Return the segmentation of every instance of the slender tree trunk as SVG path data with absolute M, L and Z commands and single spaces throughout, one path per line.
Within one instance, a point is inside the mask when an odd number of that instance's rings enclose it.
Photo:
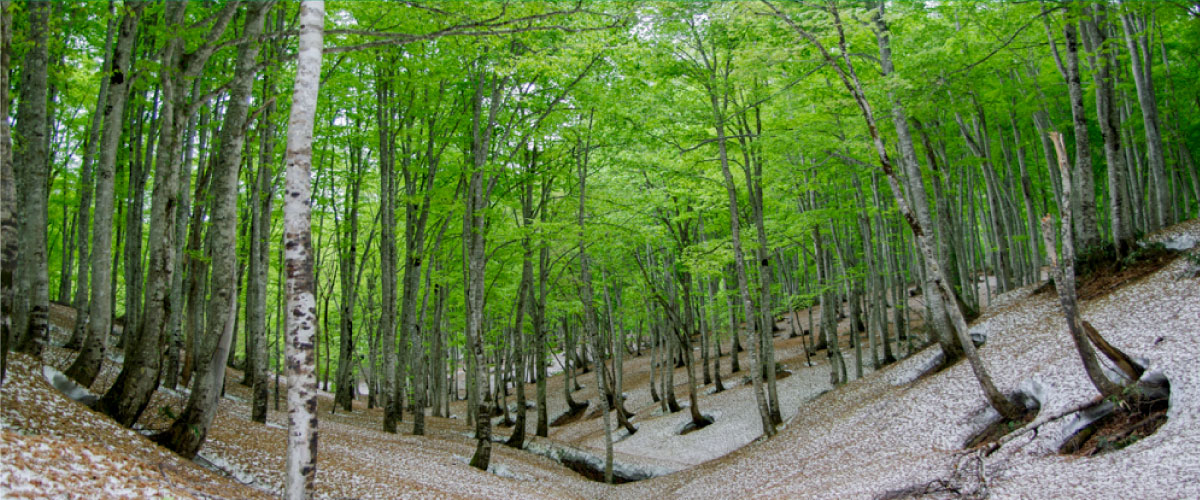
M 117 39 L 112 58 L 112 71 L 108 77 L 109 94 L 103 109 L 103 129 L 99 145 L 100 156 L 96 168 L 95 205 L 95 220 L 92 226 L 91 285 L 87 329 L 79 355 L 66 372 L 67 376 L 86 387 L 91 386 L 102 366 L 107 341 L 112 327 L 112 245 L 116 158 L 121 134 L 121 127 L 131 79 L 127 77 L 140 18 L 146 4 L 137 2 L 124 6 L 119 25 Z
M 348 412 L 352 411 L 352 405 L 357 389 L 353 380 L 353 371 L 355 355 L 355 326 L 354 317 L 357 295 L 358 249 L 358 207 L 361 190 L 362 174 L 365 169 L 365 156 L 361 145 L 354 144 L 349 147 L 348 156 L 351 170 L 348 184 L 345 188 L 346 196 L 343 205 L 345 212 L 343 226 L 335 231 L 341 241 L 338 250 L 340 255 L 338 259 L 341 297 L 339 301 L 339 361 L 335 377 L 337 386 L 334 407 L 339 407 Z
M 749 294 L 740 230 L 737 189 L 728 162 L 723 121 L 720 117 L 719 106 L 715 95 L 710 95 L 710 103 L 717 118 L 716 127 L 719 156 L 728 198 L 731 221 L 731 234 L 738 291 L 742 303 L 747 324 L 751 324 L 755 315 L 752 301 Z M 760 364 L 761 358 L 759 351 L 761 347 L 761 341 L 752 341 L 750 355 L 753 390 L 760 415 L 763 435 L 767 437 L 773 437 L 776 431 L 763 390 L 762 372 Z
M 597 397 L 603 417 L 605 440 L 605 458 L 604 479 L 606 483 L 613 483 L 613 450 L 612 433 L 609 399 L 605 393 L 606 387 L 604 376 L 606 370 L 603 363 L 601 343 L 596 327 L 593 292 L 585 232 L 585 215 L 586 183 L 590 142 L 590 132 L 591 120 L 589 115 L 589 140 L 581 146 L 582 151 L 575 151 L 579 183 L 579 200 L 577 216 L 579 245 L 580 289 L 580 297 L 583 313 L 583 329 L 586 337 L 592 344 L 595 354 Z
M 76 314 L 71 336 L 65 347 L 72 349 L 81 349 L 87 331 L 89 295 L 89 262 L 90 221 L 94 183 L 93 166 L 97 152 L 110 83 L 110 78 L 102 78 L 92 118 L 80 173 L 79 204 L 77 210 L 74 245 L 79 253 L 74 299 L 72 304 Z M 116 18 L 112 17 L 108 23 L 104 52 L 103 74 L 111 76 L 113 61 L 113 45 L 116 28 Z
M 169 296 L 170 282 L 175 269 L 174 207 L 178 201 L 178 179 L 181 156 L 181 129 L 190 113 L 183 91 L 200 73 L 237 9 L 237 3 L 223 6 L 212 23 L 205 43 L 184 58 L 183 29 L 178 30 L 173 38 L 169 39 L 163 51 L 161 74 L 162 94 L 155 180 L 152 196 L 149 236 L 149 257 L 144 306 L 135 329 L 131 333 L 124 365 L 112 387 L 100 400 L 100 407 L 122 425 L 129 426 L 136 422 L 160 382 L 161 360 L 172 306 Z M 167 26 L 183 27 L 185 18 L 185 4 L 168 4 Z
M 324 1 L 306 1 L 300 4 L 299 22 L 300 28 L 297 68 L 289 122 L 286 155 L 286 184 L 284 202 L 284 237 L 287 299 L 288 417 L 289 422 L 284 497 L 288 500 L 311 499 L 316 472 L 317 436 L 317 396 L 313 347 L 316 321 L 310 222 L 310 184 L 312 149 L 312 133 L 318 96 L 323 43 Z
M 382 279 L 381 288 L 381 301 L 380 334 L 382 338 L 383 360 L 382 389 L 384 410 L 383 431 L 395 434 L 401 410 L 401 402 L 398 396 L 396 374 L 396 296 L 395 175 L 394 134 L 391 129 L 392 113 L 390 109 L 391 93 L 389 77 L 385 74 L 376 76 L 377 114 L 380 147 L 379 160 L 380 175 L 381 219 L 382 225 L 381 236 L 380 263 Z
M 909 128 L 906 107 L 889 91 L 892 109 L 891 113 L 893 125 L 897 132 L 901 168 L 907 180 L 905 187 L 911 198 L 911 202 L 917 221 L 925 227 L 933 227 L 932 219 L 929 213 L 927 197 L 912 137 Z M 930 308 L 930 320 L 926 327 L 931 327 L 948 361 L 956 360 L 961 354 L 961 350 L 955 346 L 953 327 L 946 321 L 949 304 L 937 299 L 932 289 L 933 283 L 927 279 L 921 282 L 923 295 L 926 299 Z M 883 19 L 883 2 L 875 18 L 876 30 L 883 75 L 888 76 L 895 73 L 891 57 L 890 37 L 887 25 Z M 895 192 L 896 197 L 902 196 L 904 192 Z
M 546 326 L 545 317 L 549 275 L 549 245 L 540 244 L 538 256 L 538 278 L 537 299 L 534 306 L 533 326 L 536 337 L 536 361 L 537 393 L 536 410 L 538 415 L 536 435 L 542 437 L 548 437 L 547 383 Z M 543 204 L 549 199 L 551 181 L 544 176 L 540 176 L 541 188 L 541 199 Z M 538 215 L 543 223 L 548 222 L 549 212 L 543 205 Z
M 517 378 L 516 383 L 516 402 L 517 416 L 513 431 L 506 444 L 521 449 L 524 445 L 526 426 L 525 363 L 524 320 L 528 307 L 528 298 L 532 293 L 533 270 L 532 266 L 533 248 L 529 233 L 525 233 L 522 239 L 522 268 L 517 300 L 516 313 L 513 329 Z M 521 188 L 522 222 L 523 227 L 528 228 L 533 225 L 533 179 L 528 179 Z M 535 157 L 530 157 L 530 171 L 536 171 Z
M 1106 397 L 1120 394 L 1122 387 L 1110 380 L 1105 374 L 1099 363 L 1094 349 L 1085 336 L 1084 329 L 1078 313 L 1075 294 L 1074 251 L 1074 238 L 1070 231 L 1073 214 L 1069 209 L 1062 211 L 1062 259 L 1061 263 L 1056 260 L 1053 224 L 1052 218 L 1048 215 L 1042 219 L 1042 232 L 1049 262 L 1053 273 L 1062 308 L 1068 324 L 1068 331 L 1074 342 L 1089 378 L 1102 396 Z M 1063 198 L 1068 197 L 1072 187 L 1065 156 L 1065 150 L 1061 135 L 1053 133 L 1052 137 L 1058 154 L 1060 168 L 1062 172 Z
M 1074 126 L 1075 146 L 1075 166 L 1073 174 L 1079 211 L 1075 220 L 1075 231 L 1078 236 L 1080 247 L 1086 250 L 1100 244 L 1098 225 L 1096 221 L 1096 206 L 1093 179 L 1090 145 L 1083 99 L 1083 92 L 1078 54 L 1079 50 L 1076 22 L 1072 19 L 1068 19 L 1064 26 L 1065 45 L 1067 50 L 1066 65 L 1066 74 Z
M 1041 255 L 1035 235 L 1037 226 L 1031 179 L 1026 164 L 1026 152 L 1014 108 L 1010 114 L 1010 123 L 1013 131 L 1019 169 L 1021 190 L 1024 202 L 1027 227 L 1029 251 L 1030 255 L 1033 281 L 1040 281 Z
M 258 250 L 251 255 L 257 259 L 248 293 L 254 296 L 254 308 L 249 315 L 253 318 L 246 338 L 255 338 L 252 356 L 253 361 L 247 363 L 254 368 L 251 376 L 252 402 L 251 421 L 266 423 L 268 390 L 267 362 L 267 331 L 266 316 L 268 277 L 270 263 L 271 219 L 274 190 L 274 172 L 272 167 L 274 160 L 275 126 L 271 116 L 274 111 L 274 103 L 267 103 L 262 111 L 264 118 L 260 122 L 259 167 L 256 192 L 260 200 L 251 208 L 257 212 L 256 240 L 250 243 Z M 267 75 L 263 87 L 263 96 L 274 95 L 275 86 L 272 78 Z M 274 20 L 277 29 L 282 25 L 282 15 L 276 13 Z M 271 46 L 270 56 L 277 56 L 278 46 Z
M 474 363 L 474 374 L 477 410 L 477 418 L 475 423 L 477 447 L 470 462 L 471 466 L 481 470 L 487 470 L 491 453 L 491 400 L 488 384 L 486 358 L 484 354 L 483 322 L 485 283 L 487 217 L 485 213 L 496 177 L 484 173 L 489 156 L 492 135 L 501 103 L 502 90 L 507 83 L 507 78 L 493 77 L 488 105 L 488 115 L 483 117 L 484 90 L 487 85 L 487 75 L 480 68 L 473 101 L 472 142 L 473 167 L 469 175 L 464 215 L 463 238 L 467 264 L 465 291 L 467 337 L 468 347 Z
M 1119 257 L 1130 251 L 1133 239 L 1124 192 L 1124 173 L 1126 168 L 1121 146 L 1119 115 L 1115 106 L 1114 84 L 1112 74 L 1112 60 L 1107 35 L 1106 9 L 1102 3 L 1091 4 L 1092 15 L 1083 21 L 1084 36 L 1088 50 L 1093 53 L 1088 56 L 1092 66 L 1095 85 L 1097 116 L 1103 138 L 1107 173 L 1109 218 L 1113 241 Z M 1029 240 L 1036 246 L 1036 237 Z
M 859 107 L 871 135 L 882 170 L 886 174 L 898 208 L 915 236 L 929 275 L 936 285 L 942 301 L 953 305 L 954 293 L 946 281 L 940 265 L 933 252 L 930 234 L 926 230 L 927 226 L 917 219 L 904 197 L 902 188 L 878 129 L 872 109 L 865 96 L 846 49 L 844 31 L 836 4 L 830 4 L 830 10 L 839 34 L 839 46 L 843 68 L 815 37 L 797 25 L 785 14 L 776 10 L 776 15 L 783 18 L 794 30 L 818 49 L 826 61 L 834 67 L 847 90 L 851 93 Z M 997 389 L 979 357 L 969 336 L 966 321 L 958 307 L 946 307 L 955 328 L 958 339 L 978 381 L 990 404 L 1005 418 L 1016 419 L 1022 413 L 1022 409 Z
M 175 206 L 175 236 L 177 244 L 175 250 L 175 258 L 181 270 L 173 274 L 170 295 L 172 304 L 177 304 L 171 309 L 167 345 L 167 352 L 164 379 L 164 387 L 175 389 L 178 385 L 181 352 L 183 348 L 183 329 L 184 311 L 183 305 L 185 283 L 183 265 L 186 254 L 187 221 L 189 212 L 193 154 L 194 149 L 193 145 L 199 120 L 196 115 L 192 115 L 188 121 L 185 143 L 185 157 L 181 165 L 182 171 L 179 177 L 180 202 Z M 199 91 L 199 81 L 193 87 L 193 96 Z
M 1152 216 L 1150 230 L 1158 229 L 1169 223 L 1169 213 L 1171 201 L 1166 180 L 1163 146 L 1159 125 L 1157 101 L 1154 90 L 1147 38 L 1145 16 L 1132 12 L 1124 12 L 1121 17 L 1126 46 L 1130 55 L 1133 77 L 1142 115 L 1146 142 L 1146 154 L 1150 178 L 1154 185 L 1150 188 L 1149 211 Z M 1125 9 L 1132 9 L 1137 7 L 1125 4 Z

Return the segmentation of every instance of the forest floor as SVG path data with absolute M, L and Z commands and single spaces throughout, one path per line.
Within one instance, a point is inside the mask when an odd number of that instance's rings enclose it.
M 834 389 L 829 386 L 829 364 L 823 351 L 806 367 L 801 338 L 776 337 L 776 358 L 793 374 L 777 382 L 785 424 L 776 438 L 762 442 L 753 396 L 741 373 L 730 375 L 728 355 L 720 360 L 727 391 L 711 395 L 712 385 L 699 388 L 701 412 L 715 419 L 714 425 L 680 436 L 688 412 L 664 415 L 648 394 L 649 354 L 626 357 L 625 392 L 637 434 L 614 433 L 617 468 L 657 477 L 615 486 L 589 480 L 549 458 L 496 444 L 488 474 L 466 465 L 475 445 L 463 418 L 427 418 L 428 436 L 411 436 L 408 416 L 400 434 L 380 433 L 382 412 L 356 400 L 353 413 L 331 413 L 332 396 L 322 395 L 317 490 L 318 498 L 828 498 L 993 496 L 1000 498 L 1200 498 L 1200 289 L 1191 260 L 1179 257 L 1153 273 L 1106 284 L 1104 292 L 1081 302 L 1081 313 L 1108 341 L 1138 359 L 1152 376 L 1166 376 L 1172 392 L 1165 425 L 1119 450 L 1093 456 L 1059 455 L 1058 448 L 1082 426 L 1074 411 L 1097 399 L 1072 345 L 1054 293 L 1036 293 L 1037 284 L 995 296 L 971 329 L 988 335 L 980 353 L 1002 391 L 1031 394 L 1041 403 L 1038 417 L 998 448 L 964 449 L 964 442 L 996 420 L 965 362 L 921 377 L 938 353 L 935 345 L 871 374 L 869 353 L 863 352 L 865 376 Z M 186 393 L 159 389 L 134 432 L 65 397 L 47 381 L 70 363 L 73 353 L 53 346 L 46 351 L 47 370 L 25 355 L 10 355 L 8 375 L 0 392 L 0 498 L 90 497 L 103 498 L 276 498 L 282 484 L 286 415 L 272 410 L 266 426 L 249 422 L 249 392 L 237 370 L 227 371 L 227 392 L 198 461 L 183 460 L 151 443 L 142 434 L 164 428 L 184 404 Z M 532 438 L 529 448 L 546 454 L 603 457 L 602 419 L 589 408 L 583 419 L 550 430 L 550 438 Z M 1155 241 L 1200 240 L 1200 221 L 1191 220 L 1155 234 Z M 561 373 L 549 380 L 548 395 L 551 420 L 565 410 Z M 120 356 L 115 352 L 92 390 L 100 393 L 114 382 Z M 51 316 L 59 344 L 71 321 L 70 311 L 56 307 Z M 584 388 L 572 394 L 578 402 L 593 398 L 594 373 L 579 375 Z M 679 368 L 674 375 L 679 403 L 687 405 L 686 372 Z M 854 351 L 843 341 L 842 350 L 853 378 Z M 451 413 L 463 416 L 465 405 L 456 401 Z M 750 364 L 742 352 L 743 372 Z M 530 435 L 536 419 L 530 411 Z

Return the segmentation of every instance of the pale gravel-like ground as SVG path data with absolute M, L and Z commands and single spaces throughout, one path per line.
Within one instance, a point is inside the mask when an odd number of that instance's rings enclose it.
M 830 394 L 805 408 L 776 439 L 746 448 L 727 457 L 681 473 L 636 483 L 622 492 L 631 497 L 718 498 L 862 498 L 947 477 L 958 460 L 962 443 L 985 423 L 985 402 L 965 362 L 906 387 L 890 387 L 889 378 L 922 362 L 920 355 L 883 370 L 884 377 L 870 377 Z M 1112 344 L 1149 361 L 1150 370 L 1162 371 L 1170 381 L 1172 391 L 1167 423 L 1154 434 L 1120 451 L 1088 458 L 1055 455 L 1070 418 L 1048 424 L 1032 439 L 1017 437 L 985 460 L 990 494 L 999 498 L 1200 498 L 1200 369 L 1200 279 L 1178 279 L 1187 261 L 1179 259 L 1165 269 L 1082 307 L 1082 313 Z M 1044 388 L 1041 415 L 1051 415 L 1096 398 L 1072 345 L 1054 294 L 1030 297 L 1030 287 L 997 298 L 992 308 L 975 325 L 991 333 L 987 345 L 980 351 L 1001 390 L 1012 391 L 1034 380 Z M 1181 234 L 1200 235 L 1200 222 L 1192 220 L 1157 236 L 1160 240 Z
M 822 353 L 813 367 L 804 367 L 797 340 L 779 338 L 776 349 L 794 375 L 778 382 L 787 426 L 771 441 L 754 442 L 759 432 L 752 396 L 746 385 L 700 399 L 702 413 L 716 417 L 716 424 L 684 436 L 676 435 L 688 414 L 659 415 L 645 388 L 648 356 L 628 358 L 626 390 L 639 432 L 616 443 L 617 459 L 647 469 L 680 472 L 625 485 L 610 486 L 588 481 L 548 459 L 496 446 L 492 473 L 479 472 L 464 464 L 475 446 L 461 420 L 430 419 L 430 436 L 390 435 L 377 432 L 381 412 L 356 406 L 355 413 L 329 415 L 330 400 L 321 400 L 321 441 L 318 486 L 319 498 L 475 497 L 480 498 L 863 498 L 949 476 L 962 455 L 962 443 L 993 416 L 964 362 L 911 384 L 892 385 L 907 379 L 935 353 L 929 349 L 805 404 L 828 387 L 828 366 Z M 92 495 L 97 498 L 150 496 L 246 498 L 277 490 L 282 481 L 284 415 L 272 412 L 268 426 L 250 424 L 240 374 L 230 371 L 229 389 L 202 455 L 234 477 L 211 473 L 149 444 L 144 438 L 59 395 L 19 355 L 0 395 L 0 498 Z M 1111 342 L 1169 377 L 1173 394 L 1167 422 L 1157 433 L 1119 451 L 1085 459 L 1055 455 L 1070 418 L 1044 425 L 1039 432 L 1015 439 L 985 459 L 989 493 L 998 498 L 1200 498 L 1200 371 L 1200 280 L 1176 278 L 1186 261 L 1181 258 L 1164 270 L 1082 306 L 1082 314 Z M 1003 391 L 1037 387 L 1043 396 L 1041 415 L 1051 415 L 1095 398 L 1072 346 L 1053 293 L 1032 297 L 1028 287 L 997 297 L 974 326 L 990 334 L 981 353 Z M 593 418 L 551 430 L 551 438 L 602 453 L 601 419 Z M 563 410 L 561 377 L 553 378 L 548 391 L 552 417 Z M 1200 235 L 1200 221 L 1189 221 L 1157 236 Z M 181 404 L 181 396 L 160 391 L 151 407 Z M 578 401 L 593 396 L 593 373 L 580 378 L 587 387 L 574 395 Z M 46 358 L 61 370 L 70 358 L 53 348 Z M 141 424 L 153 429 L 166 424 L 160 415 L 146 415 Z M 115 373 L 110 362 L 96 389 L 107 387 Z M 852 373 L 854 353 L 842 347 Z M 676 383 L 685 384 L 687 374 L 677 369 Z M 686 404 L 686 387 L 677 387 L 680 402 Z M 740 382 L 740 375 L 726 377 L 726 385 Z

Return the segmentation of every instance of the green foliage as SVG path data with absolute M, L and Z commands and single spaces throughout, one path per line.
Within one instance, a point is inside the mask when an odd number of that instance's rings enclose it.
M 547 250 L 547 323 L 580 314 L 577 258 L 581 233 L 595 266 L 625 294 L 617 312 L 630 326 L 643 319 L 653 294 L 636 260 L 654 253 L 662 272 L 691 276 L 696 285 L 723 280 L 710 305 L 724 316 L 733 252 L 729 203 L 718 154 L 717 127 L 721 126 L 739 205 L 733 209 L 748 254 L 759 248 L 749 187 L 761 186 L 767 252 L 784 251 L 812 280 L 792 292 L 775 283 L 775 311 L 814 306 L 821 292 L 868 279 L 868 249 L 886 239 L 891 252 L 900 253 L 907 230 L 900 219 L 857 106 L 815 47 L 758 2 L 596 2 L 566 16 L 571 4 L 552 2 L 447 2 L 430 5 L 352 1 L 331 3 L 314 148 L 313 235 L 317 264 L 319 317 L 330 321 L 319 342 L 337 346 L 342 289 L 338 255 L 355 247 L 365 281 L 380 281 L 381 155 L 386 146 L 395 147 L 398 259 L 422 259 L 421 298 L 436 285 L 448 290 L 441 331 L 450 347 L 464 347 L 463 180 L 471 173 L 472 99 L 479 76 L 507 79 L 485 172 L 496 177 L 488 213 L 487 309 L 492 322 L 488 343 L 498 347 L 514 311 L 526 238 L 536 259 Z M 897 2 L 884 5 L 895 71 L 882 74 L 874 5 L 839 4 L 848 51 L 893 160 L 900 158 L 891 112 L 896 104 L 906 109 L 926 192 L 943 189 L 947 215 L 969 233 L 938 237 L 977 238 L 964 251 L 999 249 L 999 238 L 975 233 L 990 216 L 981 174 L 990 166 L 1017 218 L 1012 242 L 1023 248 L 1039 236 L 1025 233 L 1019 152 L 1023 156 L 1035 214 L 1056 213 L 1055 186 L 1032 115 L 1045 111 L 1052 128 L 1072 134 L 1066 87 L 1050 52 L 1047 32 L 1061 48 L 1061 28 L 1083 10 L 1030 2 Z M 51 80 L 57 88 L 48 228 L 51 295 L 55 298 L 62 266 L 81 191 L 81 155 L 96 104 L 106 26 L 121 13 L 102 2 L 56 4 L 55 30 L 71 36 L 53 38 Z M 1193 14 L 1166 4 L 1109 5 L 1111 20 L 1125 9 L 1154 12 L 1152 69 L 1172 171 L 1187 172 L 1183 146 L 1200 142 L 1200 116 L 1192 102 L 1200 41 Z M 245 215 L 258 160 L 259 135 L 273 122 L 272 198 L 268 317 L 278 318 L 283 158 L 296 40 L 276 33 L 282 54 L 264 54 L 251 108 L 262 112 L 249 127 L 238 202 Z M 160 61 L 155 56 L 173 29 L 161 21 L 167 3 L 147 6 L 116 182 L 118 203 L 134 203 L 128 179 L 139 129 L 144 150 L 151 146 Z M 207 102 L 196 102 L 189 189 L 195 190 L 214 151 L 225 104 L 218 92 Z M 189 93 L 205 96 L 228 82 L 239 36 L 231 29 Z M 781 1 L 778 7 L 841 58 L 837 32 L 828 11 Z M 1082 53 L 1098 201 L 1109 196 L 1089 64 Z M 814 230 L 828 237 L 835 229 L 845 255 L 835 255 L 835 275 L 822 284 L 812 279 Z M 419 203 L 431 199 L 425 246 L 405 255 L 406 206 Z M 206 40 L 206 22 L 223 4 L 188 4 L 183 37 L 189 52 Z M 367 351 L 382 308 L 367 309 L 362 283 L 353 322 L 370 335 L 355 335 L 358 351 Z M 13 86 L 17 91 L 25 46 L 24 3 L 14 3 Z M 1138 107 L 1122 40 L 1113 40 L 1123 104 Z M 988 132 L 989 161 L 974 156 L 963 139 L 958 119 L 970 130 Z M 1145 151 L 1140 112 L 1129 112 L 1120 131 L 1140 154 Z M 579 161 L 586 154 L 589 168 L 584 228 L 577 225 Z M 298 6 L 282 2 L 273 7 L 267 30 L 288 29 Z M 522 220 L 520 198 L 529 185 L 536 204 L 533 222 Z M 118 314 L 127 301 L 122 262 L 116 262 Z M 351 242 L 345 215 L 358 210 L 357 240 Z M 357 206 L 346 201 L 351 180 L 363 185 Z M 438 175 L 428 190 L 420 183 L 437 158 Z M 378 90 L 386 87 L 394 108 L 381 112 Z M 1083 249 L 1079 262 L 1116 257 Z M 209 259 L 203 249 L 184 255 L 204 265 Z M 431 298 L 422 331 L 433 331 Z M 901 262 L 897 272 L 907 284 L 909 262 Z M 1127 262 L 1153 250 L 1143 246 L 1126 257 Z M 1197 201 L 1188 201 L 1182 212 L 1194 215 Z M 870 242 L 859 231 L 864 220 L 870 228 Z

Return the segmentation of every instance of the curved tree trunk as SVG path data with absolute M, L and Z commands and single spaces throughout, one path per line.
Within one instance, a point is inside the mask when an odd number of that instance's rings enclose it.
M 217 402 L 223 389 L 226 362 L 230 353 L 234 327 L 237 321 L 237 246 L 238 208 L 237 197 L 246 123 L 260 44 L 249 43 L 239 46 L 235 74 L 221 132 L 219 154 L 213 175 L 211 231 L 213 242 L 213 253 L 211 261 L 211 295 L 209 304 L 207 336 L 199 360 L 199 376 L 194 379 L 188 402 L 182 413 L 165 432 L 156 436 L 155 441 L 187 458 L 193 457 L 204 443 L 210 425 L 217 411 Z M 246 13 L 244 35 L 253 38 L 262 33 L 266 8 L 270 4 L 256 2 L 249 4 Z
M 1073 216 L 1070 209 L 1062 211 L 1062 258 L 1061 263 L 1056 257 L 1055 250 L 1053 219 L 1048 215 L 1042 219 L 1042 233 L 1049 262 L 1054 278 L 1062 309 L 1067 321 L 1068 331 L 1077 349 L 1089 378 L 1102 396 L 1106 397 L 1120 394 L 1122 387 L 1109 379 L 1100 366 L 1094 349 L 1087 339 L 1077 307 L 1074 265 L 1075 251 L 1074 238 L 1070 230 Z M 1060 134 L 1054 133 L 1051 137 L 1058 155 L 1062 178 L 1064 205 L 1072 190 L 1072 183 L 1066 161 L 1065 147 Z

